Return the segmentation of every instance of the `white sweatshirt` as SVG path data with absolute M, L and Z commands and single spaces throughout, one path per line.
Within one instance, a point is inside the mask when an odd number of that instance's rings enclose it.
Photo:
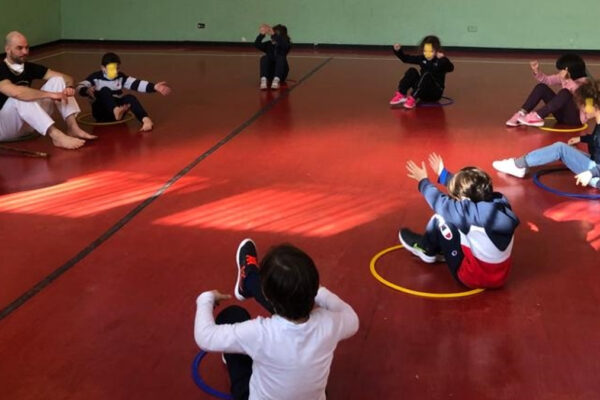
M 195 340 L 199 347 L 207 351 L 248 354 L 253 360 L 253 370 L 250 382 L 250 393 L 249 400 L 324 400 L 327 381 L 334 351 L 338 342 L 355 334 L 358 329 L 358 317 L 352 308 L 337 296 L 322 286 L 315 297 L 316 307 L 311 313 L 307 322 L 296 324 L 277 315 L 267 318 L 262 317 L 235 324 L 216 325 L 213 318 L 214 296 L 212 292 L 204 292 L 197 299 L 197 309 L 194 332 Z

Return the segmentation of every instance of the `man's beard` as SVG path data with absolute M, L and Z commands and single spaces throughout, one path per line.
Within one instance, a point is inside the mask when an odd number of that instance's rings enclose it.
M 8 58 L 8 61 L 13 64 L 22 64 L 25 62 L 26 58 L 26 56 L 16 57 L 14 56 L 10 53 L 7 54 Z

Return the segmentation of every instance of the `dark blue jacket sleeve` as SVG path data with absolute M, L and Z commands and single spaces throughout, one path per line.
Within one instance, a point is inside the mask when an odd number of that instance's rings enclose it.
M 425 58 L 422 56 L 416 56 L 405 54 L 402 49 L 398 50 L 399 51 L 394 50 L 395 55 L 402 61 L 402 62 L 410 64 L 416 64 L 420 65 L 422 61 Z
M 254 44 L 257 49 L 262 51 L 265 52 L 267 51 L 267 42 L 263 42 L 263 40 L 265 37 L 265 35 L 263 34 L 259 34 L 256 38 Z

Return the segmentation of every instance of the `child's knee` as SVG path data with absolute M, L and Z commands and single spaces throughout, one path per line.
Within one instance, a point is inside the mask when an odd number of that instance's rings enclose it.
M 233 305 L 225 308 L 219 313 L 215 319 L 216 324 L 229 324 L 246 321 L 250 319 L 250 315 L 247 310 L 237 305 Z

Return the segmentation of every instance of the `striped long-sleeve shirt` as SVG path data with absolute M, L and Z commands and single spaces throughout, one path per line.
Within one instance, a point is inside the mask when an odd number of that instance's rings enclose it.
M 112 91 L 114 97 L 120 97 L 124 94 L 122 89 L 127 89 L 145 93 L 150 93 L 155 92 L 154 83 L 145 80 L 141 80 L 127 75 L 119 71 L 117 78 L 111 80 L 106 77 L 102 71 L 96 71 L 90 75 L 84 80 L 79 83 L 77 87 L 77 92 L 83 96 L 87 96 L 87 89 L 93 87 L 96 92 L 106 87 Z

